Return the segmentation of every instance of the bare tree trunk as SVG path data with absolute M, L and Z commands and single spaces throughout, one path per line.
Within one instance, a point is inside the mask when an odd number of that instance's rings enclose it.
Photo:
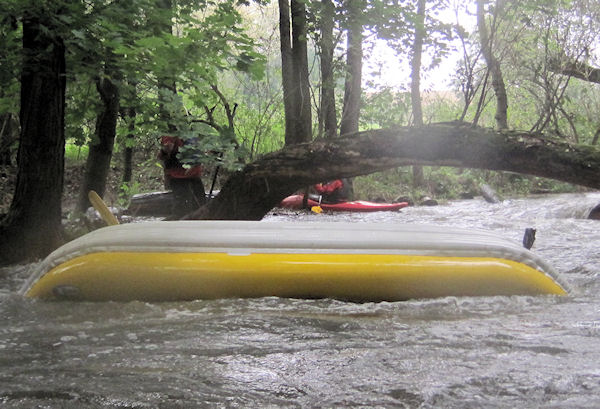
M 63 41 L 56 33 L 54 23 L 43 14 L 33 12 L 23 17 L 23 47 L 24 57 L 21 78 L 21 109 L 20 113 L 21 133 L 18 154 L 18 174 L 14 197 L 7 215 L 0 226 L 0 265 L 43 257 L 62 243 L 62 231 L 61 222 L 62 212 L 61 203 L 64 175 L 64 117 L 66 80 L 65 49 Z
M 415 22 L 415 35 L 413 44 L 411 66 L 411 98 L 413 118 L 413 126 L 423 126 L 423 117 L 421 96 L 420 89 L 420 76 L 423 42 L 426 34 L 425 27 L 425 16 L 426 0 L 418 0 L 417 9 L 417 14 Z M 423 170 L 422 166 L 415 165 L 413 168 L 413 185 L 417 187 L 425 185 Z
M 332 0 L 323 0 L 320 21 L 320 28 L 321 36 L 320 40 L 321 56 L 321 94 L 319 124 L 319 136 L 324 136 L 329 139 L 337 136 L 337 119 L 335 101 L 335 84 L 333 68 L 334 42 L 333 33 L 335 18 L 335 9 Z
M 126 137 L 123 161 L 123 168 L 124 166 L 122 182 L 129 183 L 132 181 L 133 169 L 133 155 L 134 151 L 133 147 L 133 143 L 135 139 L 134 131 L 135 129 L 135 124 L 136 110 L 132 107 L 128 107 L 130 108 L 123 109 L 122 116 L 129 121 L 128 128 L 129 131 Z
M 110 78 L 111 70 L 107 68 L 106 77 L 102 77 L 97 80 L 96 85 L 102 101 L 103 107 L 97 118 L 96 122 L 95 137 L 90 143 L 88 157 L 86 163 L 86 168 L 77 208 L 79 211 L 84 212 L 90 205 L 88 198 L 88 193 L 91 189 L 95 191 L 102 197 L 104 194 L 114 145 L 114 141 L 116 133 L 116 126 L 119 110 L 119 90 L 116 84 Z
M 297 115 L 298 119 L 296 126 L 296 137 L 294 138 L 296 143 L 306 142 L 312 140 L 312 125 L 311 102 L 308 65 L 307 46 L 307 42 L 308 34 L 307 29 L 306 6 L 305 0 L 291 0 L 292 32 L 292 53 L 295 71 L 295 79 L 298 89 L 296 105 L 298 109 Z
M 360 107 L 361 93 L 362 69 L 362 58 L 363 54 L 362 45 L 362 25 L 360 19 L 360 14 L 362 11 L 362 2 L 359 0 L 347 0 L 347 6 L 349 25 L 347 32 L 347 69 L 345 83 L 344 102 L 340 130 L 340 135 L 357 132 L 359 128 Z
M 157 97 L 158 103 L 158 116 L 164 128 L 168 133 L 173 133 L 178 130 L 172 114 L 173 110 L 169 107 L 173 105 L 173 101 L 177 93 L 177 89 L 175 80 L 170 73 L 166 75 L 163 73 L 158 75 L 157 82 L 158 93 Z M 173 31 L 172 21 L 171 17 L 173 13 L 173 0 L 154 0 L 158 11 L 158 20 L 153 23 L 154 34 L 157 36 L 170 35 Z
M 301 0 L 291 0 L 291 7 L 287 0 L 279 0 L 280 20 L 280 40 L 282 63 L 282 80 L 284 99 L 285 121 L 285 145 L 292 145 L 312 140 L 312 126 L 310 96 L 310 90 L 308 76 L 306 14 L 305 5 Z
M 508 129 L 507 117 L 508 101 L 505 85 L 499 61 L 495 57 L 493 51 L 493 39 L 488 32 L 485 17 L 485 0 L 477 0 L 477 21 L 483 55 L 489 68 L 492 78 L 492 86 L 495 92 L 497 104 L 495 118 L 498 129 Z
M 294 87 L 294 70 L 292 57 L 291 38 L 291 24 L 289 0 L 279 0 L 279 19 L 280 41 L 280 48 L 282 64 L 282 81 L 284 108 L 285 124 L 285 139 L 286 143 L 293 144 L 293 140 L 295 119 L 295 110 L 293 104 L 295 98 L 293 97 Z
M 592 140 L 591 145 L 595 145 L 597 144 L 600 137 L 600 126 L 596 131 Z
M 342 114 L 340 126 L 340 135 L 348 134 L 358 132 L 359 128 L 360 110 L 362 83 L 362 61 L 363 53 L 362 42 L 363 36 L 362 29 L 361 14 L 363 11 L 363 2 L 360 0 L 346 0 L 346 7 L 348 14 L 347 45 L 347 63 Z M 347 179 L 345 183 L 349 199 L 354 197 L 353 179 Z

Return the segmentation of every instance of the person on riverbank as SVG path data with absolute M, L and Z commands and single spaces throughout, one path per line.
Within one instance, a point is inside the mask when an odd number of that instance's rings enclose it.
M 165 188 L 172 191 L 175 199 L 173 210 L 173 218 L 179 218 L 197 209 L 206 202 L 205 192 L 203 182 L 201 178 L 202 174 L 202 166 L 198 165 L 189 168 L 185 168 L 177 156 L 179 149 L 184 145 L 184 141 L 177 137 L 173 136 L 162 136 L 160 142 L 160 150 L 158 154 L 158 158 L 163 163 Z

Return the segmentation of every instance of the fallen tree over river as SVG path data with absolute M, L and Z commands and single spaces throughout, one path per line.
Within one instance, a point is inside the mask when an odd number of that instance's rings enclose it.
M 549 178 L 598 189 L 600 185 L 600 149 L 592 146 L 574 145 L 550 139 L 543 135 L 514 131 L 499 132 L 459 122 L 453 122 L 414 127 L 367 131 L 335 139 L 319 140 L 309 143 L 291 146 L 267 155 L 236 172 L 228 179 L 215 199 L 191 214 L 187 215 L 185 219 L 208 219 L 259 220 L 285 197 L 299 189 L 318 182 L 335 178 L 359 176 L 399 166 L 414 165 L 449 166 L 509 171 Z

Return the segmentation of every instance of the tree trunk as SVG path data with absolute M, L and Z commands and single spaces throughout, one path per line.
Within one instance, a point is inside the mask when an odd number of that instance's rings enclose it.
M 175 79 L 172 74 L 167 69 L 167 73 L 159 72 L 156 79 L 158 91 L 157 97 L 158 107 L 158 116 L 163 130 L 169 133 L 175 133 L 178 129 L 173 113 L 173 105 L 176 100 L 177 90 Z M 154 0 L 157 12 L 154 16 L 150 16 L 153 21 L 151 20 L 154 35 L 159 37 L 172 35 L 173 31 L 173 4 L 172 0 Z
M 294 144 L 294 139 L 295 114 L 294 101 L 294 69 L 292 57 L 290 9 L 288 0 L 279 0 L 279 14 L 280 48 L 282 64 L 282 81 L 285 123 L 285 138 L 286 144 Z
M 335 9 L 332 0 L 323 0 L 322 5 L 322 10 L 320 18 L 320 31 L 321 35 L 320 42 L 321 54 L 320 58 L 321 78 L 321 94 L 319 124 L 319 136 L 323 136 L 327 138 L 333 138 L 337 136 L 337 121 L 335 99 L 335 83 L 333 67 L 334 45 L 334 41 L 333 32 L 335 20 Z
M 495 117 L 498 130 L 508 129 L 507 118 L 508 100 L 502 73 L 499 61 L 495 57 L 493 51 L 493 42 L 488 32 L 485 20 L 485 12 L 484 8 L 485 0 L 477 0 L 477 22 L 483 55 L 492 77 L 492 86 L 495 92 L 497 105 Z
M 310 96 L 308 73 L 307 42 L 306 15 L 305 4 L 300 0 L 291 0 L 291 8 L 288 0 L 279 0 L 280 24 L 280 41 L 282 64 L 282 81 L 284 101 L 285 121 L 285 145 L 291 145 L 310 141 L 312 137 L 312 126 Z
M 423 118 L 421 98 L 420 87 L 420 76 L 423 44 L 425 35 L 425 14 L 426 0 L 418 0 L 417 9 L 417 14 L 415 22 L 415 33 L 412 52 L 411 69 L 411 98 L 413 118 L 413 125 L 418 126 L 423 126 Z M 425 185 L 423 170 L 422 166 L 416 165 L 412 167 L 413 173 L 413 185 L 417 187 Z
M 369 131 L 330 140 L 323 139 L 310 143 L 286 147 L 280 151 L 269 154 L 232 175 L 223 186 L 220 194 L 205 206 L 186 217 L 190 219 L 220 219 L 259 220 L 285 197 L 302 187 L 333 178 L 354 177 L 400 166 L 414 165 L 449 166 L 509 171 L 556 179 L 593 188 L 600 189 L 600 149 L 583 145 L 574 145 L 542 139 L 537 135 L 520 132 L 494 131 L 459 122 L 434 124 L 420 127 Z
M 77 209 L 83 213 L 90 205 L 88 198 L 88 192 L 92 190 L 96 191 L 101 198 L 104 194 L 114 145 L 114 141 L 116 133 L 116 126 L 119 110 L 119 89 L 111 79 L 109 75 L 111 70 L 107 70 L 107 75 L 98 79 L 96 85 L 102 101 L 102 110 L 99 114 L 96 121 L 95 138 L 90 142 L 85 174 Z
M 297 109 L 297 122 L 295 126 L 295 135 L 293 143 L 301 143 L 310 141 L 312 138 L 312 125 L 311 102 L 308 65 L 307 46 L 307 42 L 308 34 L 307 29 L 306 6 L 304 0 L 291 0 L 292 32 L 292 56 L 295 73 L 295 82 L 297 88 L 295 105 Z
M 347 36 L 347 63 L 342 114 L 340 126 L 340 135 L 344 135 L 352 133 L 358 132 L 359 128 L 360 110 L 362 83 L 362 61 L 363 53 L 362 42 L 363 36 L 362 32 L 363 28 L 361 20 L 361 13 L 363 13 L 363 4 L 362 0 L 347 0 L 348 23 Z M 354 196 L 353 179 L 348 179 L 343 182 L 351 200 Z
M 13 114 L 9 112 L 0 115 L 0 165 L 7 166 L 13 166 L 12 157 L 14 152 L 13 147 L 18 139 L 19 130 L 19 126 L 18 122 Z
M 135 122 L 136 112 L 135 108 L 130 107 L 123 110 L 122 115 L 124 117 L 129 121 L 128 128 L 129 131 L 126 137 L 123 161 L 124 161 L 123 166 L 124 168 L 122 181 L 125 183 L 129 183 L 132 181 L 133 167 L 133 152 L 134 154 L 133 146 L 135 139 L 134 131 L 135 129 Z
M 21 134 L 18 152 L 18 174 L 14 196 L 8 213 L 0 226 L 0 265 L 43 257 L 62 243 L 61 206 L 64 172 L 64 119 L 66 76 L 64 42 L 54 31 L 55 27 L 50 19 L 46 20 L 45 15 L 32 13 L 23 17 L 23 48 L 24 56 L 21 79 L 21 109 L 20 114 Z
M 362 25 L 360 21 L 360 13 L 362 13 L 361 0 L 348 0 L 347 6 L 349 23 L 347 35 L 347 69 L 345 83 L 344 102 L 340 130 L 340 135 L 357 132 L 359 128 L 362 72 Z
M 123 161 L 123 167 L 124 165 L 123 173 L 122 182 L 127 184 L 131 183 L 132 179 L 133 169 L 133 148 L 129 146 L 124 148 Z M 126 138 L 133 140 L 130 133 Z

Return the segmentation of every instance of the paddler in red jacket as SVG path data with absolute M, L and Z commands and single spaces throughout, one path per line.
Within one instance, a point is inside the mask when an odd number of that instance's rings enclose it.
M 189 168 L 185 168 L 176 156 L 180 147 L 184 146 L 184 141 L 177 137 L 173 136 L 162 136 L 160 141 L 161 145 L 160 151 L 157 158 L 163 162 L 165 188 L 172 190 L 175 198 L 175 202 L 173 210 L 173 215 L 177 218 L 181 217 L 195 210 L 205 203 L 206 199 L 203 182 L 201 178 L 202 174 L 202 168 L 200 165 Z
M 349 200 L 349 187 L 347 181 L 344 179 L 337 179 L 325 183 L 321 183 L 314 185 L 314 189 L 321 197 L 321 201 L 324 203 L 337 203 L 347 201 Z

